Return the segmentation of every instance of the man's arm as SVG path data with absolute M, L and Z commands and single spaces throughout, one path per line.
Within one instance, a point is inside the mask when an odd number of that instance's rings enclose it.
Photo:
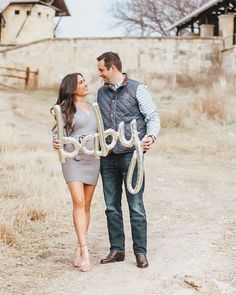
M 136 95 L 137 101 L 138 99 L 139 108 L 142 114 L 144 115 L 146 124 L 147 124 L 147 137 L 152 141 L 148 140 L 150 146 L 150 142 L 153 143 L 157 137 L 158 134 L 160 129 L 160 118 L 159 114 L 156 109 L 156 107 L 152 98 L 146 86 L 142 84 L 140 84 L 137 89 Z M 150 147 L 149 145 L 148 148 Z

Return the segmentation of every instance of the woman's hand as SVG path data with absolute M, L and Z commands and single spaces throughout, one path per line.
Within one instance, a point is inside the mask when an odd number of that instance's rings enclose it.
M 59 150 L 61 147 L 60 141 L 57 139 L 53 141 L 53 147 L 55 150 Z

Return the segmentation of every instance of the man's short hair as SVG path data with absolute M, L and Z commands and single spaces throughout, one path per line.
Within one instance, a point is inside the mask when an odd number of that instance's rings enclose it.
M 104 53 L 98 57 L 97 56 L 97 61 L 98 61 L 104 60 L 105 67 L 109 70 L 112 65 L 115 65 L 118 71 L 122 72 L 122 63 L 120 58 L 118 54 L 113 52 L 106 52 Z

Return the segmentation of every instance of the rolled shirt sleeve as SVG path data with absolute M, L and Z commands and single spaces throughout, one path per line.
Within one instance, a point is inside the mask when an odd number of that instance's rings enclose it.
M 136 96 L 138 102 L 140 111 L 144 115 L 146 124 L 147 124 L 147 135 L 150 135 L 155 137 L 156 138 L 159 132 L 160 128 L 160 117 L 158 112 L 157 112 L 155 104 L 150 94 L 148 89 L 145 85 L 141 84 L 137 87 Z

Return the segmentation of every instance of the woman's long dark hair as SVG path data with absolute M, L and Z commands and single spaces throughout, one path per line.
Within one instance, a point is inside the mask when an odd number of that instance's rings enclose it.
M 61 106 L 61 110 L 64 118 L 65 124 L 65 129 L 68 137 L 72 132 L 73 130 L 73 122 L 74 116 L 76 112 L 76 106 L 74 102 L 74 99 L 77 86 L 77 79 L 79 74 L 83 79 L 83 75 L 80 73 L 72 73 L 64 77 L 61 83 L 59 90 L 58 98 L 56 102 L 56 105 L 60 105 Z M 50 110 L 52 114 L 53 106 Z M 56 124 L 53 128 L 53 131 L 56 127 Z

